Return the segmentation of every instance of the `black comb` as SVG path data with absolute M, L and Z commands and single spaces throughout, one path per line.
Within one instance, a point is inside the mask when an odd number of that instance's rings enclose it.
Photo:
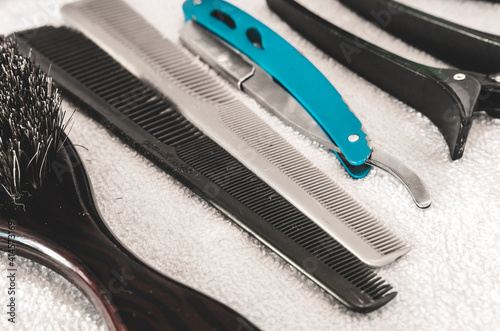
M 214 142 L 202 133 L 183 117 L 172 103 L 139 80 L 95 44 L 80 33 L 64 27 L 58 28 L 48 26 L 15 34 L 22 52 L 31 53 L 43 70 L 48 71 L 64 92 L 116 135 L 249 232 L 349 308 L 359 312 L 369 312 L 381 307 L 396 296 L 391 286 L 276 192 Z

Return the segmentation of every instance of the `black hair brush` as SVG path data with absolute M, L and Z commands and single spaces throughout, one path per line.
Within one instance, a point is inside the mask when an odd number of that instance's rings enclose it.
M 204 329 L 216 330 L 256 329 L 243 317 L 224 305 L 175 281 L 164 276 L 146 265 L 120 244 L 102 220 L 92 196 L 91 185 L 76 150 L 64 133 L 64 114 L 61 109 L 61 97 L 49 78 L 27 58 L 20 54 L 14 41 L 0 37 L 0 243 L 12 253 L 29 258 L 51 268 L 62 275 L 83 291 L 102 314 L 110 330 L 129 330 Z

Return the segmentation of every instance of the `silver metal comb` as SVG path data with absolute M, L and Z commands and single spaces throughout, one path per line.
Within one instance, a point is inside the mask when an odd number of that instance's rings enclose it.
M 137 76 L 155 87 L 174 102 L 185 117 L 283 196 L 336 240 L 366 264 L 375 267 L 384 266 L 410 251 L 410 246 L 402 241 L 311 162 L 233 95 L 233 91 L 220 78 L 209 72 L 186 52 L 161 36 L 159 32 L 131 8 L 119 0 L 102 1 L 92 0 L 65 5 L 62 10 L 64 15 L 76 26 Z

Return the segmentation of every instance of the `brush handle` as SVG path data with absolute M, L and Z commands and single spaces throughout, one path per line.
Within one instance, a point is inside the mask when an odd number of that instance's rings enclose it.
M 110 330 L 252 330 L 256 328 L 243 317 L 226 306 L 198 292 L 162 275 L 142 262 L 125 248 L 111 233 L 100 216 L 92 198 L 91 187 L 80 160 L 73 147 L 69 146 L 58 154 L 65 154 L 58 158 L 59 165 L 54 167 L 51 174 L 44 184 L 43 192 L 26 203 L 26 211 L 17 211 L 0 221 L 2 240 L 6 241 L 4 234 L 9 232 L 5 227 L 8 220 L 14 220 L 16 224 L 16 254 L 24 256 L 51 268 L 65 277 L 84 292 L 102 314 Z M 62 169 L 59 174 L 55 169 Z

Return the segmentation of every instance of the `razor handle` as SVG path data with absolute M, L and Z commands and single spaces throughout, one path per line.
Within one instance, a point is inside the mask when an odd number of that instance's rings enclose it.
M 476 30 L 439 18 L 392 0 L 339 0 L 344 4 L 368 20 L 375 21 L 377 25 L 408 43 L 457 67 L 466 70 L 484 73 L 486 74 L 500 72 L 500 36 Z
M 467 137 L 472 121 L 471 117 L 481 90 L 481 84 L 474 78 L 469 75 L 459 76 L 460 71 L 448 69 L 439 69 L 419 64 L 398 56 L 359 38 L 337 27 L 311 12 L 293 0 L 267 0 L 268 6 L 290 25 L 319 48 L 350 69 L 419 111 L 429 118 L 439 129 L 448 144 L 452 160 L 458 159 L 462 156 Z
M 222 0 L 188 0 L 182 5 L 186 20 L 193 20 L 226 42 L 253 61 L 282 86 L 298 101 L 329 137 L 340 149 L 348 162 L 355 166 L 362 166 L 370 156 L 371 151 L 360 121 L 351 111 L 338 92 L 320 71 L 316 67 L 285 40 L 268 27 L 245 12 L 234 6 Z
M 113 235 L 100 216 L 92 197 L 91 186 L 80 159 L 69 142 L 58 154 L 57 165 L 45 180 L 43 192 L 30 198 L 25 203 L 26 211 L 21 207 L 7 214 L 3 212 L 0 218 L 0 241 L 8 242 L 9 225 L 15 224 L 16 240 L 11 240 L 15 245 L 16 254 L 26 257 L 53 269 L 83 291 L 103 316 L 110 330 L 257 330 L 250 322 L 233 310 L 211 298 L 161 274 L 144 263 L 125 248 Z

